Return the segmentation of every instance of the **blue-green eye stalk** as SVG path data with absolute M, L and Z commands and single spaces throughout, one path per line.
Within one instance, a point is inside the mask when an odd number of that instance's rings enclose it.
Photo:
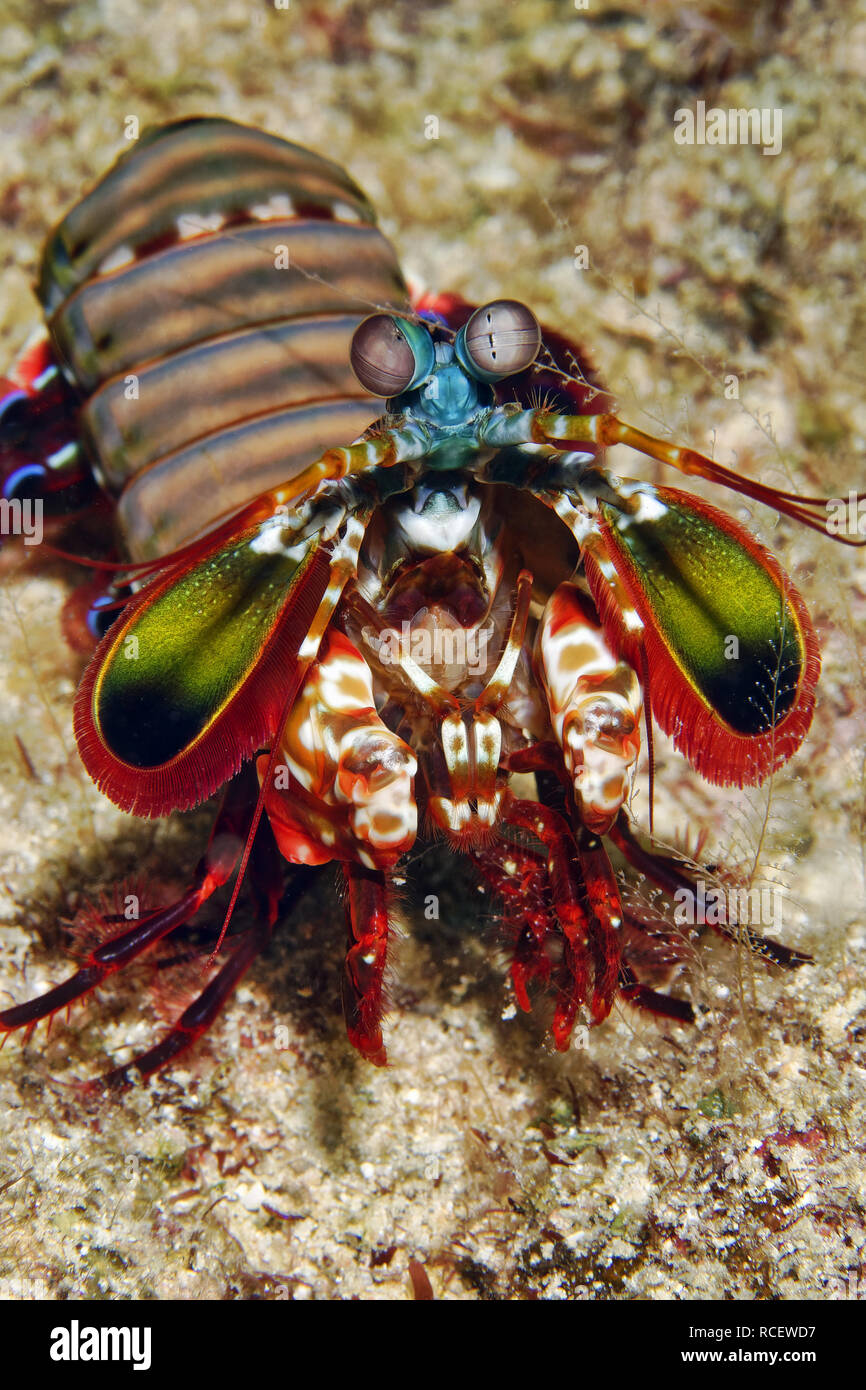
M 434 364 L 434 344 L 426 327 L 404 318 L 378 313 L 367 318 L 358 327 L 353 336 L 351 348 L 351 366 L 361 385 L 374 394 L 392 398 L 416 387 L 431 374 Z
M 372 393 L 394 399 L 426 383 L 446 368 L 454 379 L 459 376 L 462 382 L 440 382 L 441 390 L 427 393 L 432 400 L 443 399 L 431 412 L 453 424 L 476 398 L 476 393 L 466 390 L 466 379 L 491 385 L 527 369 L 537 358 L 541 343 L 541 329 L 532 311 L 517 301 L 499 299 L 477 309 L 458 333 L 451 349 L 437 351 L 426 325 L 381 312 L 365 319 L 354 333 L 351 349 L 351 366 L 360 383 Z M 449 410 L 443 401 L 460 396 L 460 410 Z
M 541 344 L 540 326 L 532 311 L 518 301 L 502 299 L 478 308 L 459 332 L 455 342 L 455 356 L 464 369 L 477 379 L 492 384 L 525 370 L 536 360 Z

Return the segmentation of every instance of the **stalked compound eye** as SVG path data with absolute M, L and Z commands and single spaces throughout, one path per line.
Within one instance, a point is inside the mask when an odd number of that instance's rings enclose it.
M 541 329 L 531 309 L 515 300 L 497 300 L 477 309 L 457 335 L 454 352 L 463 368 L 482 381 L 491 383 L 523 371 L 535 361 L 541 344 Z
M 350 358 L 352 369 L 362 386 L 377 396 L 394 397 L 418 385 L 429 376 L 433 368 L 435 357 L 433 342 L 426 327 L 380 312 L 365 319 L 355 331 L 352 340 Z

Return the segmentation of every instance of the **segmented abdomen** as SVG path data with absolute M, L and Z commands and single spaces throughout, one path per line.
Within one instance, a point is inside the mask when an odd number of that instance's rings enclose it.
M 218 118 L 196 118 L 148 130 L 97 186 L 61 222 L 46 244 L 38 287 L 54 348 L 66 374 L 87 397 L 80 416 L 81 433 L 100 483 L 119 498 L 118 520 L 130 554 L 137 560 L 169 552 L 263 491 L 289 478 L 330 447 L 349 443 L 382 413 L 384 402 L 362 391 L 349 368 L 349 345 L 354 328 L 375 306 L 407 307 L 408 296 L 394 250 L 376 227 L 372 206 L 344 171 L 316 154 L 273 136 Z

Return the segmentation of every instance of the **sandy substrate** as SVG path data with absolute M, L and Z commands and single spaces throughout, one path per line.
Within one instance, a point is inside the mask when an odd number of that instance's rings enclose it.
M 420 855 L 407 875 L 386 1071 L 359 1063 L 346 1043 L 338 1004 L 342 911 L 330 890 L 301 906 L 191 1059 L 120 1102 L 87 1109 L 70 1084 L 149 1044 L 179 1005 L 169 988 L 154 998 L 147 971 L 133 972 L 25 1048 L 10 1042 L 0 1063 L 0 1297 L 410 1298 L 409 1261 L 423 1262 L 437 1298 L 827 1298 L 860 1263 L 864 1244 L 864 709 L 863 628 L 866 569 L 859 554 L 704 487 L 699 490 L 753 525 L 801 585 L 821 634 L 824 668 L 815 722 L 804 748 L 767 789 L 718 794 L 659 743 L 656 828 L 666 841 L 708 835 L 705 856 L 753 882 L 780 885 L 781 937 L 815 954 L 815 965 L 781 979 L 706 940 L 679 986 L 702 1012 L 695 1028 L 664 1027 L 623 1008 L 565 1057 L 545 1041 L 545 1006 L 526 1019 L 510 998 L 491 904 L 444 852 Z M 345 164 L 370 194 L 412 275 L 478 299 L 513 295 L 588 345 L 628 420 L 700 447 L 775 485 L 843 497 L 864 480 L 866 296 L 862 279 L 866 26 L 853 5 L 780 0 L 756 18 L 748 1 L 690 5 L 592 2 L 586 11 L 550 0 L 459 0 L 451 5 L 297 4 L 283 11 L 260 0 L 68 3 L 5 0 L 0 85 L 0 328 L 7 361 L 37 318 L 30 285 L 45 232 L 124 146 L 123 123 L 215 111 L 309 144 Z M 116 883 L 142 878 L 166 891 L 180 887 L 207 838 L 208 812 L 151 825 L 120 814 L 89 783 L 75 755 L 70 706 L 81 663 L 61 642 L 58 614 L 74 571 L 34 555 L 0 592 L 0 835 L 1 999 L 29 998 L 70 971 L 61 922 Z M 783 112 L 781 149 L 676 144 L 675 113 L 697 104 Z M 624 450 L 610 461 L 626 474 L 661 476 Z M 430 895 L 439 897 L 439 920 L 423 916 Z M 633 805 L 646 825 L 646 784 Z

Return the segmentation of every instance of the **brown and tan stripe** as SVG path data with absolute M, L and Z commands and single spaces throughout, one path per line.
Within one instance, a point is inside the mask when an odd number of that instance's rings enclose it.
M 406 303 L 406 292 L 393 249 L 375 228 L 346 224 L 287 220 L 244 227 L 181 244 L 114 273 L 88 282 L 72 295 L 50 321 L 49 329 L 57 352 L 84 391 L 91 391 L 108 378 L 208 339 L 249 326 L 317 313 L 366 313 L 384 302 L 398 308 Z M 288 246 L 289 268 L 276 268 L 274 247 Z
M 47 314 L 54 313 L 63 299 L 97 272 L 103 263 L 128 246 L 131 258 L 138 249 L 162 242 L 173 234 L 180 218 L 193 214 L 205 220 L 216 214 L 229 221 L 278 195 L 285 195 L 304 211 L 317 204 L 337 217 L 373 224 L 376 216 L 364 194 L 339 166 L 313 152 L 269 134 L 220 118 L 196 118 L 145 131 L 93 190 L 62 220 L 48 241 L 42 262 L 38 293 Z
M 144 367 L 138 373 L 137 392 L 132 399 L 123 376 L 114 376 L 90 398 L 80 418 L 91 453 L 97 457 L 102 482 L 117 493 L 132 476 L 157 461 L 200 440 L 206 449 L 208 437 L 256 417 L 269 415 L 295 405 L 310 405 L 327 400 L 363 400 L 367 425 L 382 413 L 385 402 L 364 392 L 349 368 L 349 348 L 357 315 L 318 315 L 246 329 L 205 342 Z M 327 447 L 352 441 L 345 435 L 327 440 Z
M 348 365 L 352 334 L 362 318 L 379 307 L 408 308 L 408 295 L 394 250 L 374 225 L 373 209 L 351 178 L 329 160 L 283 140 L 217 117 L 178 122 L 146 133 L 58 227 L 45 253 L 41 294 L 51 313 L 49 329 L 58 360 L 86 398 L 80 413 L 82 439 L 100 484 L 120 496 L 117 519 L 133 559 L 151 558 L 184 544 L 261 493 L 292 483 L 322 456 L 351 444 L 382 413 L 384 402 L 363 392 Z
M 328 450 L 358 437 L 376 416 L 379 402 L 369 397 L 362 399 L 343 399 L 279 411 L 236 424 L 157 461 L 131 479 L 118 501 L 118 518 L 132 559 L 141 560 L 167 553 L 240 508 L 252 498 L 292 480 Z

